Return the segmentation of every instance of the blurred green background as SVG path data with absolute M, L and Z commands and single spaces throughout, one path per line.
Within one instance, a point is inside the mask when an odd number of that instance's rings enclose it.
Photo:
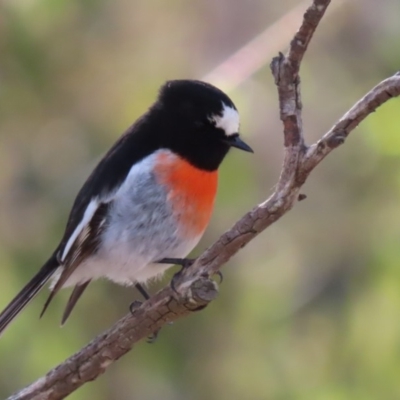
M 302 191 L 309 196 L 286 216 L 251 243 L 225 267 L 220 297 L 204 311 L 164 328 L 156 344 L 141 343 L 93 383 L 89 383 L 69 397 L 74 400 L 89 399 L 194 399 L 260 399 L 295 400 L 400 399 L 400 100 L 393 99 L 368 118 L 347 141 L 317 168 Z M 168 78 L 202 78 L 219 64 L 298 5 L 299 1 L 237 0 L 157 1 L 101 0 L 1 0 L 0 5 L 0 309 L 5 305 L 38 269 L 60 240 L 72 201 L 93 166 L 115 140 L 155 99 L 157 88 Z M 303 64 L 302 73 L 305 131 L 308 143 L 316 141 L 354 102 L 379 81 L 399 70 L 400 4 L 399 0 L 333 0 L 332 11 L 321 23 Z M 213 242 L 246 211 L 269 196 L 279 174 L 282 158 L 282 129 L 279 119 L 276 90 L 267 64 L 279 49 L 284 51 L 297 22 L 286 19 L 271 34 L 269 41 L 244 57 L 250 65 L 260 56 L 262 67 L 248 77 L 240 72 L 245 62 L 234 63 L 231 72 L 239 71 L 235 84 L 225 86 L 241 112 L 243 137 L 257 152 L 253 155 L 232 151 L 222 168 L 218 200 L 212 223 L 195 254 Z M 100 281 L 89 288 L 63 330 L 58 322 L 69 293 L 62 290 L 42 320 L 37 319 L 48 291 L 41 293 L 0 339 L 0 398 L 5 397 L 46 373 L 126 313 L 137 292 Z M 220 83 L 230 77 L 224 73 Z M 161 284 L 166 284 L 171 272 Z

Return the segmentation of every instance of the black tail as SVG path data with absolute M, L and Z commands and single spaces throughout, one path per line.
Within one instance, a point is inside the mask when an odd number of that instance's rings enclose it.
M 57 258 L 53 255 L 43 266 L 39 271 L 26 285 L 0 314 L 0 336 L 11 322 L 34 297 L 46 283 L 56 270 L 58 266 Z

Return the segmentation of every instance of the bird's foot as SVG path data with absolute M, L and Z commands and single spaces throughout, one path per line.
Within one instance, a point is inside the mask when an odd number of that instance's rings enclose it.
M 138 300 L 135 300 L 130 304 L 129 309 L 132 315 L 133 314 L 134 314 L 139 307 L 144 303 Z
M 139 292 L 144 298 L 146 300 L 150 299 L 150 295 L 142 285 L 136 282 L 135 286 L 136 288 Z M 144 303 L 138 300 L 134 300 L 130 305 L 129 309 L 132 315 L 133 314 L 134 314 L 137 309 L 138 308 Z M 147 341 L 147 343 L 151 344 L 155 342 L 157 338 L 160 331 L 160 329 L 155 330 L 152 334 L 148 336 Z
M 193 264 L 196 259 L 182 258 L 163 258 L 162 260 L 158 261 L 158 263 L 167 264 L 171 264 L 180 265 L 181 269 L 176 273 L 174 275 L 171 280 L 170 285 L 171 289 L 175 292 L 177 292 L 176 287 L 176 283 L 178 279 L 182 274 L 182 272 Z
M 149 300 L 150 299 L 150 295 L 148 293 L 141 284 L 137 283 L 136 282 L 135 287 L 143 297 L 145 300 Z M 136 300 L 132 302 L 129 307 L 131 313 L 134 314 L 137 309 L 143 304 L 143 302 L 138 300 Z
M 180 265 L 181 269 L 176 273 L 174 275 L 171 281 L 170 285 L 172 289 L 176 292 L 176 284 L 177 280 L 181 275 L 184 270 L 189 267 L 194 263 L 196 259 L 182 258 L 164 258 L 161 260 L 157 261 L 157 263 L 167 264 L 171 264 Z M 223 281 L 223 275 L 221 271 L 218 271 L 213 274 L 219 277 L 219 283 L 220 285 Z

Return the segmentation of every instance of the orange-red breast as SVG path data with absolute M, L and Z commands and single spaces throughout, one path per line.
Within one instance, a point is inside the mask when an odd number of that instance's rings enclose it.
M 83 185 L 73 205 L 63 238 L 50 258 L 32 279 L 11 302 L 0 315 L 0 334 L 46 283 L 52 277 L 51 293 L 44 309 L 60 288 L 74 286 L 63 317 L 64 322 L 84 290 L 91 281 L 103 277 L 123 285 L 135 285 L 145 294 L 140 284 L 162 274 L 170 265 L 157 262 L 166 259 L 180 259 L 186 256 L 196 245 L 205 231 L 211 216 L 218 183 L 218 168 L 231 147 L 252 151 L 239 137 L 239 115 L 235 106 L 228 96 L 210 84 L 192 80 L 177 80 L 167 82 L 160 90 L 157 100 L 142 117 L 137 120 L 106 154 Z

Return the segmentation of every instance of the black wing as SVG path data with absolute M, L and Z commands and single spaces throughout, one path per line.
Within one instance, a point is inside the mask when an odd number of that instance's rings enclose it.
M 126 131 L 107 153 L 91 174 L 79 192 L 71 210 L 64 235 L 57 249 L 46 263 L 0 314 L 0 335 L 9 324 L 41 289 L 60 266 L 64 268 L 61 275 L 44 307 L 43 313 L 54 295 L 71 274 L 88 255 L 95 251 L 98 244 L 99 235 L 104 226 L 106 213 L 112 196 L 124 181 L 133 165 L 159 148 L 158 144 L 149 139 L 149 133 L 155 128 L 150 122 L 150 113 L 147 113 Z M 89 282 L 85 282 L 75 288 L 68 303 L 64 314 L 63 321 L 67 318 L 72 309 Z M 88 207 L 95 199 L 97 207 L 93 213 L 92 218 L 80 226 L 82 220 Z M 61 260 L 66 246 L 73 234 L 76 238 L 69 245 L 69 249 Z
M 93 171 L 79 192 L 71 210 L 64 235 L 58 249 L 60 257 L 71 236 L 79 225 L 83 218 L 86 210 L 90 203 L 94 199 L 98 199 L 100 204 L 108 201 L 113 193 L 115 193 L 126 178 L 132 166 L 139 161 L 149 155 L 158 148 L 157 144 L 149 140 L 149 132 L 152 128 L 149 122 L 149 114 L 145 114 L 126 131 L 106 154 Z
M 41 315 L 43 315 L 51 301 L 78 266 L 88 257 L 96 252 L 100 241 L 100 237 L 106 225 L 108 212 L 111 202 L 100 204 L 88 224 L 84 226 L 77 238 L 68 252 L 62 266 L 62 271 L 47 300 L 44 305 Z M 88 285 L 90 281 L 87 281 L 75 286 L 75 288 L 70 298 L 65 311 L 64 314 L 62 323 L 64 323 L 81 295 Z

